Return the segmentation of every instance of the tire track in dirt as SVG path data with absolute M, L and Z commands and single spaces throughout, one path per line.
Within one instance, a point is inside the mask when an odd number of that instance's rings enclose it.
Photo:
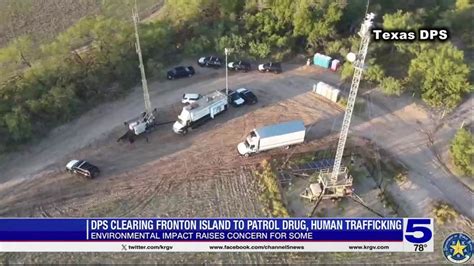
M 156 185 L 152 186 L 147 186 L 141 190 L 135 192 L 136 197 L 134 198 L 136 201 L 135 206 L 133 206 L 120 215 L 122 217 L 139 217 L 139 211 L 142 211 L 155 199 L 162 188 L 163 182 L 164 184 L 164 179 L 160 177 L 160 180 Z

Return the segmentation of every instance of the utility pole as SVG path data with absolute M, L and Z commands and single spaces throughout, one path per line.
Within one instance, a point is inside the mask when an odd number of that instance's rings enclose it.
M 226 95 L 229 95 L 228 90 L 228 66 L 227 68 L 228 60 L 228 55 L 230 51 L 230 49 L 226 48 L 224 49 L 225 53 L 225 66 L 226 82 Z
M 148 89 L 147 81 L 145 73 L 140 45 L 138 30 L 138 26 L 139 20 L 138 12 L 136 2 L 135 3 L 135 7 L 132 12 L 132 16 L 134 23 L 136 42 L 136 51 L 138 55 L 139 59 L 139 66 L 141 74 L 141 79 L 143 91 L 145 108 L 147 115 L 150 115 L 152 112 L 151 104 Z

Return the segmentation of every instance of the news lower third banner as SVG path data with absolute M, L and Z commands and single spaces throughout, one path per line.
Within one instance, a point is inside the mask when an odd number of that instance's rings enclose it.
M 236 218 L 232 219 L 216 218 L 177 219 L 145 218 L 20 218 L 0 218 L 0 252 L 433 252 L 433 242 L 434 236 L 433 219 L 425 218 L 323 218 L 319 219 L 291 218 Z

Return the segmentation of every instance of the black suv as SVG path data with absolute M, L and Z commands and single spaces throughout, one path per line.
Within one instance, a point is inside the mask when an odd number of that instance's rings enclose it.
M 246 72 L 251 70 L 251 64 L 247 62 L 243 61 L 237 61 L 233 62 L 229 62 L 227 66 L 229 70 L 240 71 Z
M 179 66 L 172 69 L 167 72 L 167 78 L 170 80 L 178 78 L 186 77 L 190 77 L 194 75 L 195 73 L 195 71 L 193 67 L 191 66 L 186 67 L 182 66 Z
M 71 173 L 78 174 L 84 176 L 88 178 L 93 178 L 99 175 L 100 171 L 98 167 L 86 161 L 82 160 L 71 160 L 66 166 L 66 170 Z
M 272 72 L 277 74 L 282 72 L 281 63 L 277 62 L 271 62 L 267 63 L 261 64 L 258 66 L 258 71 L 263 72 Z
M 199 58 L 197 62 L 200 67 L 213 67 L 218 68 L 222 66 L 222 61 L 219 57 L 215 56 L 209 56 L 207 57 L 203 57 Z

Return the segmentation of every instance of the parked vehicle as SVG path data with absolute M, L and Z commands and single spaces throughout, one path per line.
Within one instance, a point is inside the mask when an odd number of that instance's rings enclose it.
M 66 169 L 68 172 L 76 174 L 81 175 L 88 178 L 93 178 L 99 175 L 100 171 L 98 167 L 84 160 L 72 160 L 66 164 Z
M 247 72 L 251 70 L 251 64 L 247 62 L 243 61 L 237 61 L 233 62 L 229 62 L 227 66 L 229 70 L 240 71 Z
M 241 89 L 237 89 L 236 91 L 244 100 L 246 104 L 254 104 L 258 102 L 256 95 L 249 90 L 245 88 L 239 88 Z
M 193 67 L 191 66 L 186 67 L 182 66 L 179 66 L 172 69 L 167 72 L 167 79 L 171 80 L 173 79 L 185 77 L 190 77 L 194 75 L 195 73 L 195 71 Z
M 244 142 L 239 143 L 237 147 L 239 154 L 243 155 L 247 157 L 251 154 L 279 147 L 286 147 L 304 142 L 306 129 L 302 120 L 296 120 L 263 127 L 251 131 Z
M 197 101 L 198 100 L 202 97 L 200 94 L 196 93 L 187 93 L 183 94 L 181 102 L 184 104 L 190 104 Z
M 245 101 L 238 92 L 237 92 L 230 90 L 229 91 L 229 96 L 228 94 L 229 100 L 229 102 L 232 106 L 237 107 L 244 105 Z
M 203 57 L 199 58 L 197 62 L 200 67 L 213 67 L 218 68 L 222 66 L 222 61 L 219 57 L 215 56 L 209 56 L 207 57 Z
M 277 62 L 271 62 L 267 63 L 261 64 L 258 66 L 258 71 L 263 72 L 272 72 L 277 74 L 282 72 L 281 63 Z
M 188 105 L 183 107 L 182 111 L 178 117 L 178 119 L 173 125 L 173 130 L 175 133 L 185 135 L 190 128 L 195 128 L 209 120 L 215 118 L 215 116 L 227 110 L 228 101 L 226 95 L 218 91 L 213 92 L 203 96 L 196 101 Z

